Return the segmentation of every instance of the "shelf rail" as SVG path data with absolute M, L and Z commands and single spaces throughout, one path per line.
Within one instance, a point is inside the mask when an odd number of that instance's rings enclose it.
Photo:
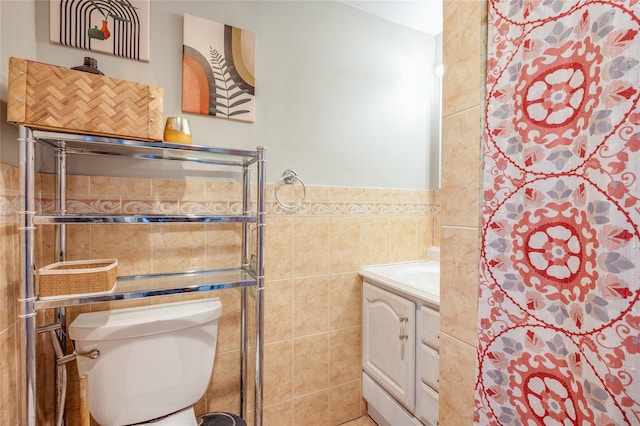
M 252 271 L 241 268 L 232 268 L 221 270 L 203 270 L 180 273 L 152 274 L 125 276 L 118 277 L 113 291 L 92 294 L 40 297 L 35 300 L 36 311 L 52 308 L 59 308 L 96 303 L 127 300 L 150 297 L 236 288 L 252 287 L 257 285 L 257 279 Z

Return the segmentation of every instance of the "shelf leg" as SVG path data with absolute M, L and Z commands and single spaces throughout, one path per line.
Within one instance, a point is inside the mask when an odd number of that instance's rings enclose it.
M 20 378 L 20 382 L 22 399 L 20 408 L 21 426 L 36 426 L 36 333 L 35 288 L 35 251 L 34 247 L 35 237 L 35 229 L 33 221 L 35 213 L 35 142 L 31 129 L 19 125 L 18 142 L 20 151 L 19 170 L 20 186 L 22 193 L 20 200 L 19 225 L 20 245 L 20 286 L 18 300 L 18 316 L 21 320 L 20 329 L 20 363 L 21 371 L 25 373 Z
M 263 414 L 263 393 L 264 339 L 264 288 L 265 284 L 264 271 L 265 211 L 266 163 L 265 155 L 267 150 L 263 147 L 258 147 L 259 155 L 257 169 L 257 219 L 256 252 L 256 273 L 257 277 L 255 322 L 256 326 L 255 375 L 254 426 L 262 426 Z
M 248 351 L 249 347 L 248 342 L 248 311 L 247 307 L 249 302 L 249 289 L 245 287 L 242 289 L 241 312 L 241 367 L 240 390 L 240 415 L 243 419 L 247 419 L 248 411 L 247 403 L 248 403 L 247 397 L 248 395 L 247 389 L 248 379 Z
M 241 352 L 240 403 L 240 415 L 243 419 L 247 419 L 248 411 L 248 391 L 247 387 L 248 381 L 248 353 L 249 347 L 248 324 L 248 319 L 249 293 L 247 288 L 243 288 L 241 302 Z M 242 257 L 241 261 L 244 268 L 250 268 L 250 263 L 249 224 L 243 222 L 242 229 Z M 250 187 L 251 183 L 249 166 L 245 165 L 243 168 L 243 214 L 249 214 Z
M 67 153 L 66 148 L 58 148 L 56 152 L 57 167 L 56 172 L 57 181 L 56 186 L 56 194 L 55 203 L 56 213 L 60 215 L 66 215 L 66 211 Z M 62 425 L 66 425 L 65 413 L 59 414 L 57 410 L 64 408 L 66 400 L 66 371 L 63 372 L 60 366 L 56 367 L 55 390 L 55 399 L 58 403 L 56 409 L 56 419 L 61 418 Z M 61 224 L 56 227 L 56 261 L 59 262 L 66 260 L 66 225 Z M 66 350 L 67 339 L 65 334 L 67 322 L 66 315 L 66 308 L 62 307 L 56 309 L 56 321 L 62 327 L 56 333 L 57 339 L 62 350 Z

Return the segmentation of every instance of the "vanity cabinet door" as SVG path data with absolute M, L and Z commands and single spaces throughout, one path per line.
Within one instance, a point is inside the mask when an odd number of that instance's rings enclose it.
M 363 294 L 363 369 L 411 412 L 415 409 L 415 304 L 410 301 L 368 283 L 364 281 Z

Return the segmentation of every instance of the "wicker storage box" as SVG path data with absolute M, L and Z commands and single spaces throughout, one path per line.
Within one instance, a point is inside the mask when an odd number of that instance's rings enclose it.
M 164 104 L 162 88 L 117 79 L 12 57 L 9 64 L 9 72 L 7 118 L 9 122 L 26 125 L 34 128 L 144 140 L 162 141 L 164 131 Z
M 108 292 L 113 290 L 116 284 L 117 268 L 117 259 L 98 259 L 96 260 L 89 260 L 58 262 L 44 267 L 39 270 L 38 279 L 39 290 L 38 295 L 42 297 L 103 292 Z

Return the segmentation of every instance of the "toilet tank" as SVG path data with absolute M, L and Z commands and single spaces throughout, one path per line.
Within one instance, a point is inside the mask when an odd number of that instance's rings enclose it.
M 126 425 L 146 421 L 166 415 L 190 406 L 199 400 L 206 390 L 210 380 L 215 356 L 218 324 L 222 306 L 219 298 L 213 298 L 81 314 L 69 325 L 69 336 L 74 342 L 76 353 L 85 353 L 96 349 L 101 353 L 96 360 L 78 355 L 77 363 L 80 376 L 88 375 L 89 405 L 92 416 L 101 426 Z

